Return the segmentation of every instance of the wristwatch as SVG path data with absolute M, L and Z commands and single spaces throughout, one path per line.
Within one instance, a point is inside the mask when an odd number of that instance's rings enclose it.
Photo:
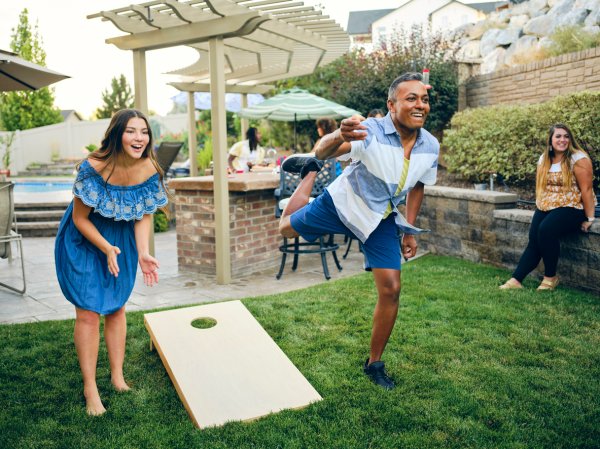
M 595 217 L 591 216 L 593 217 L 586 217 L 586 221 L 589 222 L 593 222 L 595 219 Z

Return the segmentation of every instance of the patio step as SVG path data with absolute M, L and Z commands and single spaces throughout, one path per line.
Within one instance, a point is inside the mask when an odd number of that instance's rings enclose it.
M 34 202 L 32 203 L 21 203 L 15 204 L 15 214 L 17 221 L 18 232 L 25 237 L 49 237 L 56 236 L 60 221 L 69 204 L 68 202 L 50 202 L 46 203 L 40 202 Z
M 36 221 L 34 222 L 27 222 L 17 223 L 18 229 L 18 233 L 25 237 L 49 237 L 56 236 L 60 221 Z
M 32 222 L 56 221 L 61 219 L 64 213 L 64 210 L 30 210 L 26 211 L 14 211 L 17 219 L 17 223 Z

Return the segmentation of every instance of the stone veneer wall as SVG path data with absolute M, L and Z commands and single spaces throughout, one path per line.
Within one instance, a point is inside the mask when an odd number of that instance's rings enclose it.
M 230 224 L 232 276 L 243 276 L 279 265 L 280 261 L 278 248 L 281 243 L 281 237 L 278 231 L 278 221 L 274 215 L 274 204 L 273 189 L 248 192 L 230 192 Z M 178 262 L 180 269 L 212 274 L 216 273 L 215 250 L 215 237 L 214 196 L 212 191 L 192 190 L 177 190 L 175 200 L 176 205 L 177 227 Z
M 551 99 L 557 96 L 580 91 L 591 90 L 596 91 L 600 90 L 600 46 L 592 49 L 567 54 L 532 63 L 469 78 L 464 84 L 465 89 L 459 89 L 463 101 L 459 101 L 460 108 L 469 107 L 473 108 L 498 104 L 505 104 L 540 103 Z
M 476 262 L 480 262 L 512 270 L 516 265 L 527 243 L 529 226 L 533 212 L 516 209 L 517 195 L 499 192 L 482 191 L 436 186 L 427 186 L 418 225 L 433 231 L 419 236 L 420 245 L 433 253 L 454 256 Z M 563 283 L 600 294 L 600 223 L 594 223 L 589 234 L 578 233 L 561 241 L 561 256 L 558 267 L 558 272 Z

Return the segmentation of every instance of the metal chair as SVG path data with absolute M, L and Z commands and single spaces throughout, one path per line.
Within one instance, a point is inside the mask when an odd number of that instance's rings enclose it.
M 282 253 L 282 257 L 279 271 L 275 279 L 280 279 L 284 271 L 287 255 L 290 254 L 294 256 L 293 259 L 292 270 L 295 271 L 298 265 L 298 258 L 300 254 L 320 254 L 321 258 L 324 275 L 327 280 L 331 279 L 326 258 L 326 254 L 330 251 L 338 269 L 341 271 L 342 267 L 339 262 L 336 252 L 340 246 L 334 242 L 334 234 L 326 236 L 320 236 L 316 242 L 300 242 L 299 237 L 295 238 L 290 242 L 287 238 L 283 237 L 283 244 L 278 248 Z M 280 186 L 275 191 L 276 202 L 275 209 L 275 216 L 279 218 L 289 199 L 300 183 L 301 179 L 299 175 L 290 173 L 280 170 Z M 317 177 L 311 193 L 311 198 L 314 198 L 322 193 L 327 186 L 334 180 L 336 176 L 335 159 L 330 159 L 324 162 L 323 168 L 317 173 Z
M 17 231 L 17 227 L 16 218 L 14 212 L 14 208 L 13 193 L 14 183 L 10 182 L 0 182 L 0 259 L 8 259 L 9 263 L 13 262 L 11 242 L 16 242 L 18 249 L 21 266 L 23 285 L 22 289 L 0 282 L 1 286 L 21 294 L 25 294 L 26 286 L 24 260 L 22 245 L 22 237 Z
M 179 152 L 183 145 L 183 142 L 175 141 L 165 141 L 160 144 L 155 153 L 158 164 L 164 172 L 165 178 L 170 177 L 175 177 L 171 171 L 171 166 L 175 160 Z

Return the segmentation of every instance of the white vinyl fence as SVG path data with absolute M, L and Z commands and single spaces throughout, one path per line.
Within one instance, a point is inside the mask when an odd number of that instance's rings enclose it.
M 30 163 L 50 163 L 54 159 L 65 159 L 78 160 L 83 159 L 88 152 L 85 147 L 90 144 L 99 146 L 111 119 L 102 119 L 94 121 L 69 121 L 57 124 L 17 132 L 11 150 L 11 162 L 10 166 L 11 174 L 17 175 L 21 171 L 25 170 Z M 161 126 L 161 133 L 181 133 L 187 129 L 187 114 L 176 114 L 163 117 L 159 116 L 152 116 L 149 120 L 159 122 Z M 1 164 L 1 157 L 4 153 L 4 148 L 0 148 L 0 166 Z M 1 136 L 6 136 L 8 132 L 0 132 Z M 154 136 L 155 140 L 160 136 Z

